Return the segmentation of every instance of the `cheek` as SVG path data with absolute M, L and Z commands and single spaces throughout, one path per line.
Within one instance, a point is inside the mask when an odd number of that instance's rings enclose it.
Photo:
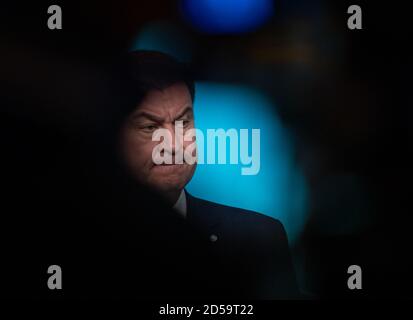
M 135 133 L 128 132 L 124 135 L 123 144 L 124 153 L 127 161 L 132 165 L 136 166 L 139 165 L 143 165 L 147 163 L 152 163 L 152 156 L 153 142 L 149 139 L 144 139 L 140 137 Z
M 195 138 L 191 141 L 184 141 L 183 146 L 184 149 L 186 153 L 193 157 L 196 157 L 197 155 L 197 146 Z

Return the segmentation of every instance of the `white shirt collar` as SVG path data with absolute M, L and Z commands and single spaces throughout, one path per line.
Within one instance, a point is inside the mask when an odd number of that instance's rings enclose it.
M 187 204 L 185 192 L 186 191 L 182 190 L 180 195 L 173 208 L 175 210 L 185 218 L 186 218 L 187 210 Z

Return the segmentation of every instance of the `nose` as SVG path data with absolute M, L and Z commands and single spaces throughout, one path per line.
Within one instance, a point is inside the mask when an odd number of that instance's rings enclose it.
M 165 127 L 169 132 L 170 133 L 164 144 L 165 146 L 164 152 L 168 152 L 170 154 L 175 157 L 174 162 L 175 163 L 179 163 L 178 161 L 181 159 L 183 152 L 182 153 L 183 147 L 183 127 L 179 125 L 171 124 L 166 124 Z

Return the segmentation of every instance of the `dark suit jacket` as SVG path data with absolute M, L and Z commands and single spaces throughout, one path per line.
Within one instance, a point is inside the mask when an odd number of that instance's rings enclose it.
M 298 298 L 298 292 L 294 270 L 290 255 L 286 233 L 280 221 L 255 212 L 227 206 L 199 199 L 187 193 L 187 221 L 190 226 L 203 242 L 204 253 L 207 261 L 200 259 L 204 265 L 200 268 L 205 275 L 197 275 L 199 287 L 203 287 L 200 296 L 217 297 L 268 299 L 289 298 Z
M 111 296 L 119 292 L 121 297 L 138 297 L 144 299 L 161 299 L 167 301 L 178 299 L 208 301 L 216 299 L 280 299 L 299 298 L 295 275 L 290 255 L 286 234 L 281 223 L 277 220 L 258 213 L 201 200 L 187 193 L 187 216 L 185 220 L 176 212 L 147 212 L 145 218 L 154 218 L 149 221 L 140 220 L 137 232 L 130 228 L 131 240 L 122 242 L 131 246 L 117 245 L 115 259 L 113 254 L 108 255 L 108 264 L 115 260 L 117 265 L 108 272 L 108 275 L 125 274 L 125 265 L 127 272 L 127 281 L 123 283 L 109 283 L 103 291 L 109 291 Z M 121 253 L 117 248 L 122 248 L 125 252 Z M 113 271 L 120 266 L 119 272 Z
M 132 298 L 172 302 L 179 299 L 206 301 L 217 299 L 265 299 L 296 298 L 298 293 L 285 232 L 279 221 L 254 212 L 221 205 L 193 197 L 187 193 L 187 219 L 158 204 L 160 199 L 138 191 L 127 194 L 130 202 L 123 198 L 110 199 L 101 196 L 98 200 L 78 201 L 84 209 L 78 214 L 73 206 L 61 207 L 57 215 L 60 228 L 51 229 L 52 216 L 36 225 L 46 229 L 29 229 L 23 234 L 32 241 L 22 243 L 21 250 L 11 253 L 10 257 L 19 255 L 25 263 L 12 264 L 7 274 L 23 274 L 20 286 L 12 276 L 2 291 L 9 296 L 53 299 L 68 298 Z M 47 286 L 48 277 L 47 268 L 53 264 L 61 265 L 63 277 L 63 290 L 49 290 Z M 56 230 L 51 239 L 49 230 Z M 150 205 L 144 207 L 142 201 Z M 137 196 L 141 201 L 135 201 Z M 89 207 L 84 206 L 89 201 Z

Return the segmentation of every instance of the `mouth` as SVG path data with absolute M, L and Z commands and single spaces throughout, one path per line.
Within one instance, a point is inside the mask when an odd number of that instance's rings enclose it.
M 158 165 L 154 165 L 153 168 L 155 170 L 169 171 L 181 168 L 185 167 L 184 166 L 184 164 L 160 164 Z

